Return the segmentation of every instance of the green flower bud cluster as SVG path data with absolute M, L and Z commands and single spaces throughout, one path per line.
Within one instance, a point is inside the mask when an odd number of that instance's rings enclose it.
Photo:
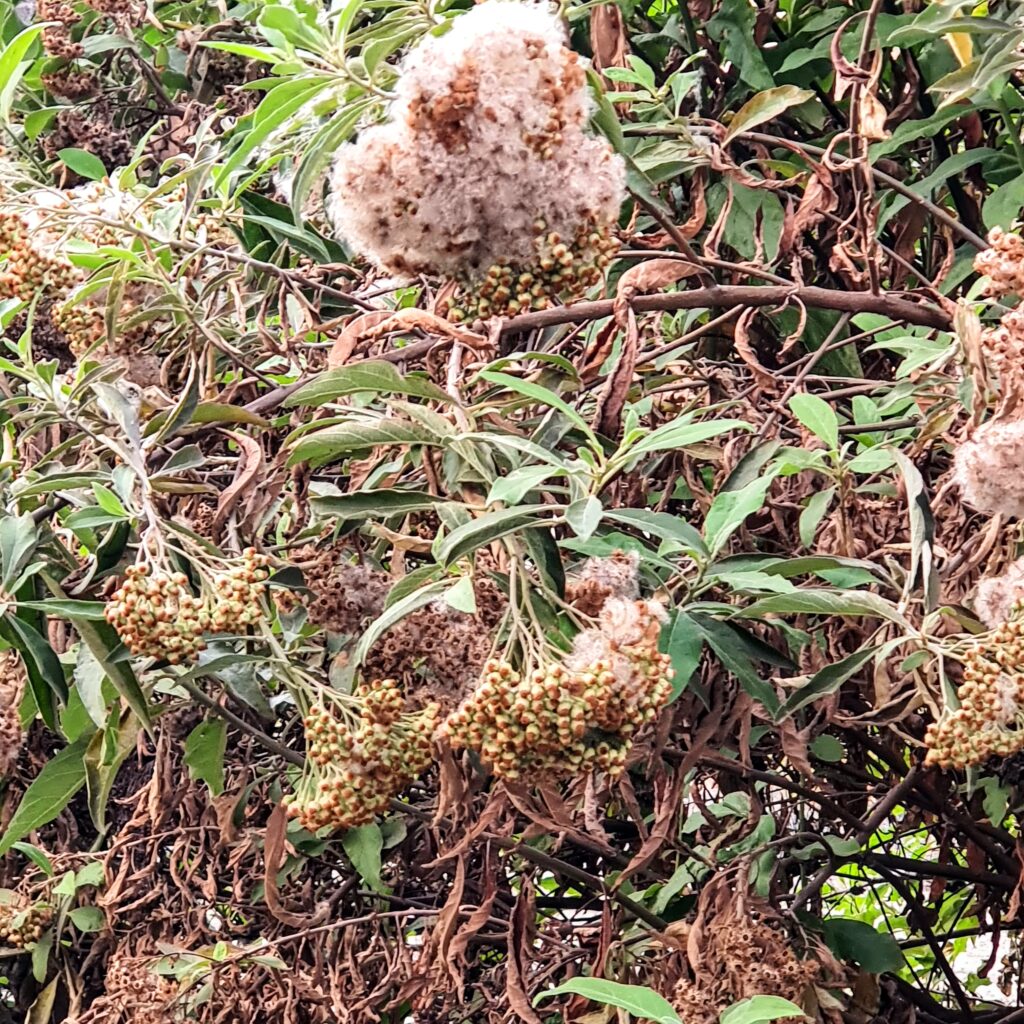
M 165 659 L 174 665 L 190 660 L 205 648 L 204 634 L 213 633 L 241 633 L 263 617 L 261 598 L 265 591 L 268 559 L 247 548 L 240 561 L 214 576 L 212 594 L 196 597 L 189 587 L 188 577 L 183 573 L 152 569 L 146 562 L 131 566 L 126 571 L 126 581 L 106 605 L 106 617 L 133 655 Z
M 342 829 L 367 824 L 387 809 L 390 800 L 431 765 L 433 738 L 438 722 L 440 707 L 434 702 L 416 713 L 405 713 L 405 699 L 394 680 L 380 680 L 359 685 L 354 695 L 359 707 L 358 716 L 346 715 L 346 707 L 321 705 L 314 706 L 304 720 L 308 756 L 306 772 L 293 795 L 286 798 L 289 815 L 313 833 L 323 828 Z
M 965 655 L 963 681 L 958 690 L 960 708 L 945 715 L 939 722 L 930 724 L 924 740 L 928 748 L 925 763 L 948 770 L 980 765 L 993 757 L 1006 758 L 1024 749 L 1024 620 L 1016 619 L 1000 626 L 985 641 L 975 646 Z
M 616 776 L 623 771 L 635 734 L 654 718 L 672 695 L 670 658 L 655 649 L 639 648 L 630 652 L 628 679 L 614 670 L 610 660 L 600 659 L 575 672 L 558 663 L 548 664 L 524 677 L 505 661 L 491 660 L 485 666 L 481 685 L 447 720 L 444 729 L 454 747 L 474 749 L 498 776 L 510 780 L 579 775 L 598 768 Z
M 599 230 L 592 221 L 581 227 L 574 238 L 564 239 L 556 232 L 549 232 L 543 219 L 535 223 L 535 259 L 529 266 L 495 265 L 488 267 L 483 278 L 464 282 L 454 299 L 439 305 L 439 314 L 454 322 L 472 322 L 498 316 L 507 317 L 535 310 L 547 309 L 559 302 L 568 302 L 581 297 L 587 289 L 600 283 L 619 243 L 608 230 Z
M 39 940 L 51 921 L 54 913 L 52 906 L 44 902 L 40 902 L 27 906 L 19 901 L 13 901 L 9 903 L 0 904 L 0 945 L 23 949 L 31 943 Z
M 0 273 L 0 299 L 16 298 L 22 301 L 29 301 L 38 293 L 45 292 L 48 297 L 59 296 L 72 288 L 78 280 L 78 272 L 68 262 L 46 254 L 31 244 L 26 226 L 18 216 L 11 214 L 0 214 L 0 252 L 4 257 L 3 269 Z

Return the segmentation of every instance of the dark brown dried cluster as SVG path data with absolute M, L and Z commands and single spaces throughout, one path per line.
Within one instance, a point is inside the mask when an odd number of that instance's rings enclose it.
M 388 808 L 389 800 L 427 769 L 432 759 L 432 743 L 440 712 L 438 704 L 430 704 L 417 713 L 405 713 L 406 701 L 393 679 L 363 683 L 354 694 L 358 711 L 339 704 L 321 704 L 312 708 L 304 720 L 308 751 L 307 770 L 293 796 L 286 798 L 289 814 L 309 830 L 349 828 L 368 823 Z
M 498 776 L 512 780 L 579 775 L 595 768 L 620 775 L 636 733 L 654 718 L 672 694 L 670 658 L 656 649 L 660 622 L 643 607 L 645 624 L 638 639 L 631 643 L 610 642 L 610 657 L 599 657 L 578 668 L 554 662 L 523 676 L 505 661 L 489 660 L 480 685 L 445 722 L 444 730 L 455 748 L 474 749 Z
M 1024 620 L 1014 619 L 997 628 L 984 642 L 976 643 L 965 655 L 963 681 L 958 690 L 960 707 L 928 726 L 925 739 L 928 750 L 925 763 L 948 769 L 981 765 L 991 758 L 1007 758 L 1024 748 Z
M 77 102 L 96 95 L 99 89 L 99 83 L 97 78 L 93 73 L 68 67 L 64 67 L 41 75 L 41 81 L 46 90 L 54 96 L 73 102 Z
M 30 944 L 39 940 L 53 918 L 53 907 L 44 902 L 31 903 L 7 892 L 8 899 L 0 905 L 0 945 L 22 949 Z
M 48 158 L 55 159 L 61 150 L 67 148 L 77 148 L 85 150 L 98 158 L 109 173 L 131 161 L 134 151 L 131 139 L 127 132 L 115 126 L 113 113 L 106 101 L 97 101 L 82 109 L 69 107 L 61 109 L 54 120 L 51 130 L 41 141 Z
M 72 29 L 81 19 L 73 4 L 64 0 L 37 0 L 36 9 L 36 17 L 38 21 L 56 23 L 47 26 L 42 32 L 42 42 L 47 55 L 68 60 L 78 58 L 83 52 L 82 44 L 72 38 Z
M 214 576 L 211 593 L 194 596 L 185 573 L 154 570 L 144 563 L 128 567 L 125 582 L 106 605 L 106 618 L 133 654 L 166 659 L 174 665 L 194 658 L 205 646 L 204 635 L 211 633 L 242 633 L 264 616 L 261 599 L 265 591 L 268 559 L 249 548 L 240 561 Z
M 305 584 L 309 592 L 301 597 L 310 621 L 315 624 L 331 631 L 351 636 L 357 634 L 365 623 L 381 613 L 391 581 L 387 574 L 360 562 L 351 562 L 351 552 L 334 545 L 307 545 L 293 552 L 292 561 L 301 566 Z
M 69 1024 L 166 1024 L 179 1018 L 173 1011 L 173 1002 L 179 986 L 171 979 L 157 974 L 153 969 L 155 957 L 133 956 L 116 951 L 107 962 L 104 983 L 104 995 L 94 1002 L 82 1017 L 72 1019 Z
M 757 995 L 774 995 L 801 1005 L 808 985 L 822 976 L 823 966 L 817 959 L 798 957 L 789 938 L 780 927 L 773 927 L 750 912 L 731 907 L 727 911 L 711 918 L 702 929 L 703 943 L 698 964 L 692 964 L 694 979 L 682 978 L 677 985 L 673 1001 L 680 1017 L 689 1024 L 718 1024 L 721 1013 L 735 1002 Z M 783 1018 L 795 1024 L 800 1018 Z

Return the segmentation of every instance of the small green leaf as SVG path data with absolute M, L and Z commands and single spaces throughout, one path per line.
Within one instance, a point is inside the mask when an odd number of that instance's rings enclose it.
M 815 492 L 810 498 L 800 515 L 798 526 L 800 541 L 803 546 L 808 548 L 812 546 L 819 524 L 830 506 L 836 492 L 836 488 L 832 487 Z
M 103 163 L 97 156 L 85 150 L 77 148 L 65 148 L 58 151 L 58 156 L 66 166 L 80 176 L 89 180 L 98 181 L 107 176 L 107 169 Z
M 345 456 L 380 446 L 407 445 L 441 445 L 441 438 L 421 425 L 397 418 L 385 417 L 368 423 L 350 422 L 336 425 L 304 436 L 295 441 L 287 464 L 292 465 L 305 462 L 318 466 Z
M 469 614 L 474 614 L 477 608 L 472 578 L 464 575 L 455 585 L 445 592 L 444 597 L 445 604 L 457 611 Z
M 375 892 L 384 893 L 389 891 L 381 879 L 383 839 L 380 827 L 374 823 L 346 830 L 342 838 L 342 845 L 346 854 L 362 880 Z
M 720 1014 L 720 1024 L 757 1024 L 782 1018 L 807 1016 L 802 1008 L 788 999 L 771 995 L 758 995 L 735 1003 Z
M 904 956 L 895 940 L 889 933 L 881 933 L 865 922 L 854 919 L 833 918 L 823 922 L 823 929 L 826 942 L 839 959 L 854 962 L 870 973 L 877 974 L 899 970 L 904 967 Z
M 453 401 L 451 396 L 428 379 L 412 375 L 404 376 L 390 363 L 382 361 L 366 361 L 324 372 L 289 396 L 283 404 L 287 408 L 299 406 L 320 406 L 333 401 L 337 398 L 364 392 L 379 394 L 400 394 L 413 397 L 420 397 L 449 404 Z
M 106 926 L 106 918 L 104 913 L 100 908 L 93 906 L 83 906 L 70 910 L 69 916 L 73 924 L 80 932 L 89 933 L 102 931 Z
M 827 734 L 822 734 L 812 741 L 809 748 L 811 753 L 820 760 L 830 763 L 836 763 L 842 760 L 845 755 L 845 749 L 842 743 L 836 738 Z
M 218 796 L 224 791 L 224 758 L 227 734 L 226 723 L 221 719 L 208 719 L 195 727 L 186 739 L 184 747 L 184 761 L 193 779 L 205 782 L 213 796 Z
M 789 108 L 803 103 L 815 97 L 813 92 L 789 84 L 762 91 L 747 101 L 733 117 L 721 145 L 726 145 L 739 134 L 776 117 Z
M 640 1019 L 653 1021 L 657 1024 L 683 1024 L 668 1001 L 648 987 L 621 983 L 604 979 L 579 977 L 572 979 L 553 989 L 542 992 L 536 998 L 535 1002 L 565 994 L 579 995 L 598 1003 L 623 1009 Z
M 441 565 L 450 565 L 460 558 L 501 537 L 524 528 L 537 526 L 547 521 L 551 506 L 539 505 L 530 505 L 492 511 L 480 516 L 443 537 L 439 537 L 434 546 L 434 556 Z
M 792 395 L 788 404 L 791 411 L 800 423 L 826 444 L 831 451 L 839 448 L 839 422 L 835 412 L 830 404 L 818 396 L 805 393 Z
M 595 496 L 590 496 L 571 503 L 567 508 L 565 514 L 566 521 L 575 534 L 582 540 L 587 540 L 592 536 L 600 523 L 603 513 L 602 503 Z

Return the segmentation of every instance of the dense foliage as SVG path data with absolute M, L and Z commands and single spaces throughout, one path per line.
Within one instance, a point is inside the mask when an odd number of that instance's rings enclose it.
M 1014 0 L 619 0 L 565 0 L 558 11 L 515 0 L 288 0 L 0 0 L 0 969 L 0 1019 L 22 1022 L 606 1022 L 631 1019 L 704 1024 L 785 1021 L 1010 1024 L 1021 1019 L 1024 763 L 1024 537 L 1024 242 L 1014 229 L 1024 203 L 1024 9 Z

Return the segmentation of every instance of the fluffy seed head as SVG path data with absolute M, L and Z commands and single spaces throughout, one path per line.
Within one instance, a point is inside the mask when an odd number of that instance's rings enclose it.
M 447 34 L 428 38 L 409 54 L 388 123 L 370 129 L 340 152 L 332 176 L 333 216 L 339 234 L 384 269 L 393 274 L 484 275 L 488 267 L 530 264 L 536 255 L 538 231 L 572 240 L 586 223 L 605 230 L 617 217 L 624 189 L 624 167 L 605 140 L 585 134 L 588 99 L 585 77 L 556 17 L 538 5 L 491 0 L 456 18 Z
M 970 440 L 960 446 L 955 453 L 955 478 L 961 489 L 962 497 L 967 504 L 983 512 L 1019 517 L 1024 515 L 1024 420 L 990 421 L 979 428 Z

